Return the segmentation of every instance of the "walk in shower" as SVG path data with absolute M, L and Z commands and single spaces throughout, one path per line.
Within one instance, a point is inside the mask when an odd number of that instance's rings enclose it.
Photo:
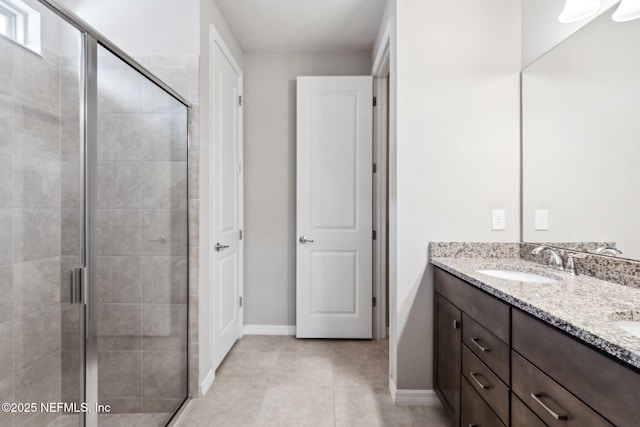
M 38 13 L 41 47 L 25 46 L 8 32 L 11 26 L 0 26 L 0 92 L 0 402 L 10 403 L 0 413 L 0 427 L 30 426 L 166 425 L 187 397 L 188 255 L 187 185 L 188 103 L 111 43 L 69 12 L 46 0 L 20 0 Z

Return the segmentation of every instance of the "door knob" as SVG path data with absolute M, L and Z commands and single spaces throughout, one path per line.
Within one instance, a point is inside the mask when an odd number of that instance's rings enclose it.
M 215 246 L 215 250 L 219 252 L 224 250 L 230 246 L 228 245 L 223 245 L 218 242 L 217 242 Z
M 308 243 L 312 243 L 315 241 L 311 239 L 307 239 L 305 236 L 301 236 L 299 239 L 299 242 L 303 244 Z

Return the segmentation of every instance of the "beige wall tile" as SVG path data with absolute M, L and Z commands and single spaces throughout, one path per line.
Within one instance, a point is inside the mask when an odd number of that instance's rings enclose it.
M 162 162 L 153 161 L 155 162 L 145 162 L 142 166 L 142 207 L 145 209 L 186 209 L 187 205 L 187 165 L 185 161 Z
M 142 145 L 142 158 L 146 161 L 187 161 L 187 119 L 183 113 L 178 114 L 163 114 L 141 115 L 142 125 L 145 129 L 146 133 L 141 141 Z
M 14 211 L 13 218 L 14 254 L 14 262 L 20 262 L 35 259 L 57 256 L 60 254 L 60 211 L 52 209 L 23 209 Z
M 60 82 L 59 59 L 56 55 L 47 55 L 43 50 L 44 58 L 22 49 L 15 49 L 13 57 L 14 75 L 14 97 L 26 102 L 59 114 L 60 108 Z
M 187 313 L 188 305 L 186 304 L 142 304 L 142 347 L 143 351 L 186 351 L 187 347 Z
M 104 209 L 135 209 L 141 207 L 141 192 L 142 162 L 117 161 L 115 162 L 100 162 L 97 169 L 98 179 L 98 207 Z
M 168 256 L 146 256 L 141 258 L 141 273 L 142 301 L 148 303 L 186 303 L 188 291 L 187 284 L 188 275 L 187 266 L 187 257 L 183 256 L 170 257 Z
M 14 362 L 16 371 L 25 368 L 47 356 L 60 350 L 60 304 L 54 304 L 40 305 L 27 310 L 22 310 L 21 314 L 14 322 Z M 55 372 L 59 377 L 59 369 Z
M 100 398 L 140 398 L 142 389 L 141 373 L 142 374 L 142 352 L 118 351 L 98 351 L 99 375 L 99 394 Z
M 60 117 L 56 114 L 39 109 L 28 105 L 20 104 L 16 104 L 15 108 L 14 129 L 14 145 L 16 154 L 27 156 L 37 156 L 51 158 L 58 158 L 60 153 Z
M 148 352 L 146 351 L 141 354 L 143 362 L 142 367 L 143 398 L 175 398 L 186 397 L 187 393 L 187 383 L 186 379 L 187 371 L 187 353 L 178 351 Z
M 14 291 L 14 307 L 18 309 L 17 316 L 26 311 L 33 311 L 41 305 L 54 305 L 60 302 L 60 256 L 50 258 L 46 258 L 14 264 L 13 269 Z
M 160 255 L 183 256 L 187 256 L 187 214 L 186 210 L 144 210 L 142 214 L 142 255 Z M 156 241 L 161 236 L 165 236 L 168 241 L 164 242 Z
M 139 255 L 141 246 L 141 216 L 139 210 L 100 210 L 98 213 L 97 223 L 98 231 L 98 249 L 99 255 Z

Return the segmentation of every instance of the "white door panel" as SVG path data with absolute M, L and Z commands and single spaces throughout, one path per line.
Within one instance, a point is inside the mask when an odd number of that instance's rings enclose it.
M 297 237 L 311 240 L 305 243 L 297 241 L 297 336 L 312 338 L 372 338 L 372 77 L 298 77 L 297 92 Z
M 241 176 L 238 168 L 241 150 L 239 134 L 240 128 L 238 99 L 240 94 L 239 75 L 216 43 L 213 54 L 213 62 L 212 121 L 211 125 L 212 139 L 212 239 L 214 247 L 212 249 L 212 302 L 215 309 L 212 317 L 213 349 L 212 347 L 213 367 L 217 368 L 239 336 L 240 322 L 239 298 L 240 294 L 240 268 L 241 246 L 239 241 Z

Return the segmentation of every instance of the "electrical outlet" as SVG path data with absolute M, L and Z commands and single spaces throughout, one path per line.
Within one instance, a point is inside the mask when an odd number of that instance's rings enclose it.
M 501 209 L 496 209 L 492 210 L 492 230 L 505 230 L 506 228 L 506 214 L 505 210 Z
M 543 230 L 548 230 L 549 225 L 548 224 L 548 210 L 546 209 L 536 209 L 535 212 L 535 219 L 534 230 L 545 231 Z

